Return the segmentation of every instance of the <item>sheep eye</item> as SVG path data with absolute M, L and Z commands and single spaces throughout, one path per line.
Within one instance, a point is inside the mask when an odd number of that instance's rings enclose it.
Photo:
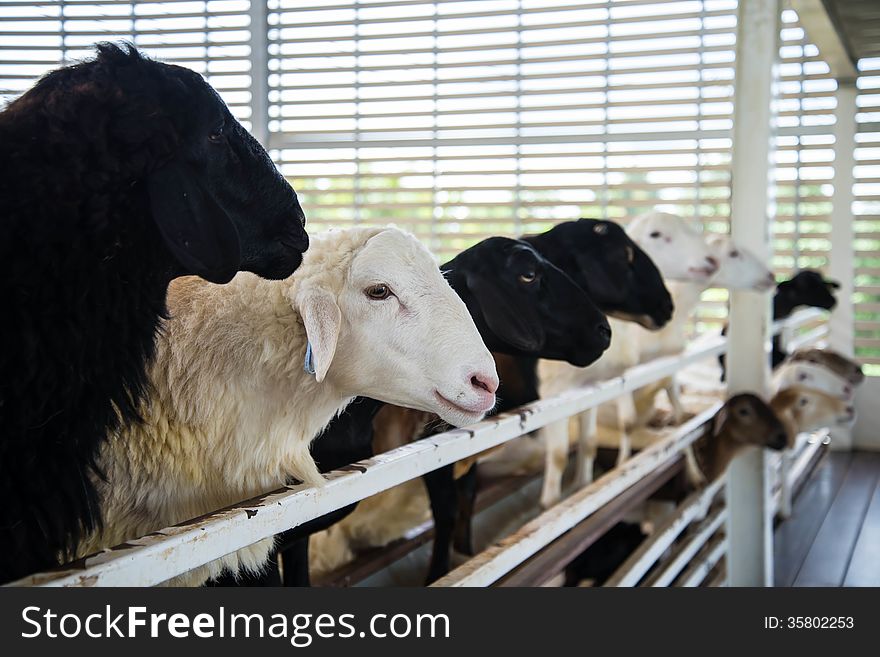
M 806 373 L 800 373 L 798 377 L 798 380 L 801 381 L 807 380 L 808 376 Z
M 527 284 L 533 283 L 536 280 L 537 276 L 535 271 L 529 271 L 518 276 L 518 280 L 522 283 Z
M 634 262 L 635 255 L 634 250 L 631 246 L 626 246 L 625 251 L 626 249 L 626 255 L 628 263 L 631 264 Z
M 659 231 L 654 231 L 649 234 L 649 237 L 653 238 L 657 238 L 661 237 L 661 232 Z
M 799 402 L 799 405 L 802 407 L 806 406 L 808 403 L 808 399 L 806 398 L 801 398 Z
M 738 258 L 740 256 L 740 252 L 736 250 L 730 252 L 730 257 L 734 258 Z
M 213 143 L 218 143 L 224 139 L 225 133 L 225 125 L 220 125 L 214 129 L 208 137 L 209 141 Z
M 366 296 L 373 300 L 383 300 L 388 298 L 391 294 L 390 288 L 386 285 L 382 284 L 379 284 L 368 287 L 365 291 Z
M 743 407 L 741 407 L 738 411 L 738 415 L 742 417 L 745 417 L 749 415 L 749 412 L 747 408 Z
M 594 226 L 594 232 L 597 234 L 601 235 L 606 234 L 608 230 L 607 225 L 599 223 Z

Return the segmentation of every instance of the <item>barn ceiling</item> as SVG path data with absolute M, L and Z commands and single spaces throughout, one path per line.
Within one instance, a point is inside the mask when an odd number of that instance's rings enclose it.
M 880 57 L 880 0 L 822 0 L 825 7 L 842 40 L 851 59 L 855 62 L 863 58 Z

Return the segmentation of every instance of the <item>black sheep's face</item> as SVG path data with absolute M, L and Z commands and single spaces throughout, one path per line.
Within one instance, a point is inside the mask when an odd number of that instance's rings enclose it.
M 609 347 L 611 334 L 607 319 L 584 291 L 567 275 L 544 258 L 527 243 L 503 237 L 492 237 L 465 251 L 443 268 L 452 272 L 452 284 L 464 299 L 488 347 L 495 352 L 567 361 L 578 366 L 585 366 L 595 361 Z M 461 289 L 463 279 L 466 290 Z
M 239 270 L 249 271 L 269 279 L 284 279 L 298 267 L 308 246 L 308 237 L 304 229 L 305 217 L 294 190 L 277 169 L 265 150 L 231 114 L 219 95 L 196 73 L 179 67 L 149 62 L 164 70 L 174 90 L 162 97 L 163 109 L 177 127 L 177 143 L 170 162 L 150 174 L 149 187 L 154 217 L 174 255 L 187 272 L 199 275 L 213 282 L 226 282 Z
M 585 288 L 603 311 L 610 316 L 627 321 L 633 321 L 650 330 L 655 330 L 664 326 L 672 317 L 673 303 L 659 270 L 651 259 L 625 232 L 616 222 L 582 219 L 572 225 L 572 248 L 576 249 L 576 257 L 579 270 L 584 274 L 576 281 Z
M 839 283 L 825 278 L 819 272 L 811 270 L 801 270 L 791 280 L 779 284 L 778 289 L 790 298 L 793 306 L 801 305 L 829 310 L 833 309 L 836 305 L 836 298 L 834 293 L 839 287 Z

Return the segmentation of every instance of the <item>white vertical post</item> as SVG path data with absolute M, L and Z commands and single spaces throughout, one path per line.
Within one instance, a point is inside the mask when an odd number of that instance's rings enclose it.
M 267 0 L 251 0 L 249 12 L 250 17 L 251 81 L 251 132 L 254 136 L 264 147 L 268 148 L 269 130 L 269 97 L 268 42 L 268 5 Z
M 733 239 L 766 262 L 771 261 L 769 218 L 775 215 L 772 173 L 773 140 L 775 133 L 775 99 L 781 11 L 780 0 L 739 0 L 738 18 L 732 159 L 731 232 Z M 772 540 L 773 506 L 769 465 L 764 450 L 750 450 L 732 463 L 728 478 L 727 499 L 729 508 L 727 532 L 729 543 L 728 565 L 729 581 L 732 586 L 767 586 L 773 583 Z M 747 391 L 765 395 L 769 376 L 770 295 L 766 293 L 739 291 L 731 294 L 728 364 L 728 389 L 731 394 Z
M 831 314 L 829 343 L 830 347 L 850 357 L 854 356 L 855 320 L 853 299 L 854 285 L 854 232 L 852 207 L 854 198 L 853 186 L 854 182 L 857 90 L 855 80 L 839 80 L 836 94 L 837 106 L 835 112 L 835 162 L 831 222 L 831 249 L 829 267 L 829 276 L 840 283 L 840 288 L 837 292 L 837 305 Z M 831 429 L 831 448 L 837 450 L 852 450 L 852 430 L 843 427 Z

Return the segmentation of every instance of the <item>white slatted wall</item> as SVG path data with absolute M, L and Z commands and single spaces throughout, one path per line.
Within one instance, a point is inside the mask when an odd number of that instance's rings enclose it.
M 857 136 L 855 200 L 856 260 L 855 299 L 856 305 L 856 350 L 860 359 L 868 364 L 871 372 L 880 375 L 880 58 L 861 61 L 861 75 L 859 80 L 858 111 L 859 132 Z
M 444 257 L 492 233 L 513 234 L 544 229 L 556 222 L 583 216 L 629 217 L 658 205 L 667 210 L 726 223 L 736 2 L 731 0 L 549 2 L 530 0 L 326 3 L 274 0 L 270 1 L 270 131 L 281 165 L 303 195 L 313 225 L 393 220 L 411 227 Z
M 230 106 L 234 114 L 247 125 L 250 114 L 250 24 L 248 0 L 214 0 L 206 1 L 178 0 L 111 2 L 88 0 L 1 0 L 0 5 L 0 106 L 31 86 L 37 77 L 63 63 L 71 63 L 94 54 L 93 44 L 102 41 L 131 41 L 151 56 L 187 66 L 205 75 Z

